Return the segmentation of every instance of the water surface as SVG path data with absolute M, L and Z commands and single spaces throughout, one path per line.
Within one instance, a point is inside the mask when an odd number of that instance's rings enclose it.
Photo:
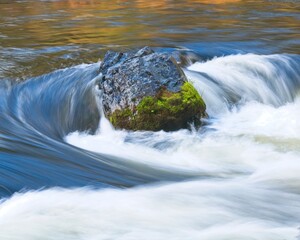
M 190 50 L 204 57 L 211 57 L 237 53 L 299 53 L 300 16 L 299 18 L 300 5 L 299 1 L 261 1 L 215 0 L 211 1 L 201 0 L 156 0 L 152 1 L 138 0 L 129 1 L 113 0 L 95 1 L 89 0 L 81 1 L 77 0 L 37 1 L 32 0 L 12 1 L 0 0 L 0 6 L 1 72 L 1 77 L 23 80 L 29 77 L 43 74 L 59 68 L 68 67 L 75 64 L 96 62 L 109 49 L 128 49 L 149 45 L 167 51 L 179 50 L 183 51 Z
M 179 0 L 151 1 L 138 0 L 84 1 L 35 1 L 31 0 L 9 1 L 0 0 L 0 240 L 26 240 L 45 239 L 49 240 L 166 239 L 227 239 L 268 240 L 299 239 L 300 215 L 300 38 L 300 1 Z M 101 100 L 97 83 L 99 79 L 99 62 L 107 50 L 126 50 L 148 45 L 158 51 L 185 57 L 187 63 L 183 68 L 189 80 L 205 100 L 209 117 L 202 128 L 172 132 L 155 132 L 115 130 L 101 114 Z

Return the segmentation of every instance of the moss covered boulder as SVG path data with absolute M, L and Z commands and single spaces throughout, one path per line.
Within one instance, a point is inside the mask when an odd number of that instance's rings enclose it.
M 189 123 L 195 122 L 196 124 L 200 124 L 200 120 L 205 114 L 205 104 L 199 94 L 188 80 L 173 58 L 166 54 L 156 53 L 151 49 L 145 46 L 142 50 L 123 53 L 110 51 L 106 54 L 104 59 L 100 66 L 100 71 L 102 74 L 102 79 L 99 86 L 103 93 L 103 104 L 105 115 L 116 128 L 132 130 L 150 130 L 154 131 L 161 130 L 172 131 L 188 127 Z

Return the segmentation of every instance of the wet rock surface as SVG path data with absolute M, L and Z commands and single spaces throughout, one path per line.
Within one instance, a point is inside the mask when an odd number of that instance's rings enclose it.
M 205 105 L 202 99 L 192 85 L 188 83 L 185 75 L 172 56 L 160 53 L 155 53 L 149 46 L 136 51 L 132 51 L 123 53 L 111 51 L 107 52 L 100 66 L 100 71 L 102 75 L 102 79 L 99 86 L 103 93 L 103 105 L 105 114 L 115 127 L 133 130 L 175 130 L 186 127 L 189 122 L 200 119 L 205 113 Z

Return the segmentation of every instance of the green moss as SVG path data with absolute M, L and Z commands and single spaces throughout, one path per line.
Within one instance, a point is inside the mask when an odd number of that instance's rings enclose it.
M 128 108 L 127 108 L 123 110 L 118 110 L 114 111 L 114 113 L 109 116 L 109 119 L 111 123 L 115 126 L 117 126 L 122 128 L 126 128 L 126 126 L 127 122 L 134 118 L 133 112 Z M 124 127 L 120 127 L 122 126 L 124 126 Z
M 182 91 L 183 102 L 188 104 L 192 104 L 193 106 L 198 105 L 199 105 L 203 108 L 206 109 L 206 107 L 205 103 L 202 98 L 194 87 L 189 82 L 185 82 L 182 87 Z
M 186 127 L 189 122 L 200 119 L 205 113 L 205 109 L 206 107 L 204 101 L 196 90 L 189 82 L 185 82 L 182 86 L 179 92 L 169 92 L 166 88 L 162 88 L 155 96 L 150 96 L 144 97 L 136 107 L 135 109 L 131 109 L 127 108 L 123 110 L 117 110 L 109 116 L 110 121 L 115 127 L 136 130 L 166 130 L 168 131 Z

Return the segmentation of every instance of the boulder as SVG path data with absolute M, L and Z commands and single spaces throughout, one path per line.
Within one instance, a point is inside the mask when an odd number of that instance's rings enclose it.
M 104 113 L 111 123 L 117 128 L 132 130 L 147 130 L 156 131 L 160 130 L 171 131 L 188 127 L 189 123 L 194 121 L 199 122 L 200 118 L 205 116 L 205 104 L 201 97 L 192 84 L 188 82 L 184 73 L 177 64 L 174 58 L 166 54 L 156 53 L 149 47 L 145 47 L 137 51 L 132 51 L 123 53 L 119 52 L 108 51 L 105 56 L 100 66 L 100 70 L 102 77 L 99 86 L 103 93 L 102 97 Z

